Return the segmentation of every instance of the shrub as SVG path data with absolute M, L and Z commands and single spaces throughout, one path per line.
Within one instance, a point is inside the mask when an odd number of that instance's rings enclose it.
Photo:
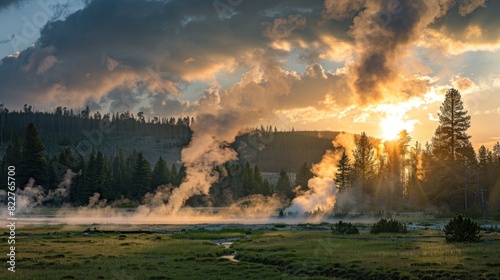
M 339 223 L 333 225 L 331 228 L 333 234 L 340 234 L 344 235 L 349 234 L 359 234 L 359 232 L 358 228 L 350 223 L 345 223 L 341 221 L 337 222 Z
M 382 233 L 406 233 L 407 231 L 406 225 L 396 220 L 392 219 L 389 220 L 385 219 L 381 219 L 381 220 L 374 224 L 369 232 L 373 234 Z
M 444 227 L 444 231 L 446 238 L 447 242 L 476 242 L 480 240 L 480 235 L 479 237 L 480 230 L 480 226 L 469 218 L 465 218 L 460 215 L 452 220 Z

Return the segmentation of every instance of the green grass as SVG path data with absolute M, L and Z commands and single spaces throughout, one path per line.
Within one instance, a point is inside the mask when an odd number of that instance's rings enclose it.
M 398 238 L 382 235 L 371 235 L 365 232 L 351 238 L 343 236 L 333 236 L 330 231 L 282 231 L 254 232 L 251 237 L 237 240 L 229 250 L 208 240 L 235 237 L 245 237 L 245 229 L 224 229 L 216 231 L 200 230 L 182 232 L 174 234 L 129 234 L 120 238 L 120 234 L 103 234 L 97 233 L 89 235 L 78 234 L 83 228 L 62 226 L 49 227 L 26 227 L 18 230 L 27 233 L 62 232 L 73 232 L 75 235 L 37 236 L 18 236 L 16 247 L 17 253 L 16 274 L 8 272 L 6 264 L 0 272 L 0 279 L 232 279 L 408 279 L 500 279 L 500 233 L 492 233 L 484 237 L 485 242 L 464 244 L 447 244 L 444 238 L 408 238 L 417 235 L 432 235 L 440 232 L 427 231 L 398 234 Z M 217 257 L 237 251 L 238 264 Z
M 188 239 L 209 240 L 217 239 L 234 238 L 243 238 L 246 236 L 247 230 L 240 228 L 232 229 L 208 230 L 190 230 L 172 234 L 172 238 L 179 239 Z

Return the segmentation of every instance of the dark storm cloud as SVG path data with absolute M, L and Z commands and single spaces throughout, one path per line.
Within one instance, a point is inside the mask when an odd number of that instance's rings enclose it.
M 324 3 L 326 8 L 325 17 L 339 20 L 352 18 L 353 23 L 349 33 L 354 39 L 359 58 L 352 66 L 350 73 L 353 81 L 352 86 L 362 103 L 381 99 L 384 95 L 385 86 L 394 84 L 398 78 L 397 63 L 404 53 L 409 44 L 417 40 L 419 34 L 434 18 L 432 9 L 437 9 L 428 1 L 391 0 L 381 1 L 368 1 L 364 0 L 350 1 L 338 1 L 328 0 Z
M 23 2 L 26 2 L 26 0 L 4 0 L 0 1 L 0 10 L 13 6 L 17 6 Z
M 292 46 L 297 37 L 306 42 L 319 41 L 318 37 L 328 31 L 317 24 L 317 16 L 323 9 L 323 1 L 246 1 L 234 8 L 235 12 L 231 17 L 221 18 L 211 1 L 196 0 L 188 1 L 169 1 L 97 0 L 89 3 L 87 7 L 69 16 L 63 21 L 49 22 L 41 32 L 41 37 L 34 46 L 20 52 L 18 56 L 6 57 L 0 63 L 0 81 L 5 102 L 17 106 L 29 102 L 44 103 L 55 99 L 67 106 L 79 106 L 89 98 L 99 99 L 116 89 L 135 89 L 140 84 L 151 92 L 162 94 L 177 94 L 180 84 L 200 80 L 210 81 L 218 71 L 225 70 L 231 71 L 239 67 L 253 68 L 260 63 L 269 63 L 258 59 L 283 55 L 283 51 L 268 47 L 274 40 L 289 41 Z M 323 42 L 318 42 L 319 50 L 329 47 Z
M 406 49 L 418 40 L 424 31 L 451 8 L 456 7 L 458 14 L 472 13 L 466 19 L 482 11 L 484 4 L 479 1 L 426 1 L 367 0 L 345 1 L 320 0 L 306 1 L 298 0 L 244 1 L 221 14 L 212 1 L 198 0 L 185 1 L 95 0 L 62 21 L 51 21 L 41 30 L 41 36 L 34 46 L 0 61 L 0 96 L 8 106 L 18 108 L 26 103 L 45 104 L 56 101 L 60 106 L 81 107 L 88 100 L 110 105 L 113 110 L 132 108 L 146 98 L 152 107 L 146 111 L 159 114 L 163 108 L 171 110 L 177 104 L 183 109 L 197 105 L 180 102 L 174 97 L 186 84 L 197 81 L 215 84 L 216 74 L 261 68 L 261 85 L 279 85 L 272 89 L 287 94 L 277 94 L 279 101 L 275 108 L 297 108 L 303 106 L 320 106 L 327 96 L 343 103 L 348 99 L 366 102 L 382 98 L 388 84 L 399 84 L 395 91 L 405 96 L 422 92 L 421 85 L 416 92 L 409 86 L 416 83 L 399 81 L 398 64 Z M 298 53 L 298 59 L 310 65 L 305 74 L 298 74 L 281 70 L 292 50 Z M 324 59 L 340 62 L 349 61 L 341 74 L 332 74 L 317 64 Z
M 388 95 L 411 96 L 422 92 L 421 85 L 418 80 L 414 81 L 407 77 L 403 78 L 400 69 L 401 62 L 410 48 L 420 40 L 430 26 L 448 13 L 450 9 L 455 8 L 457 16 L 462 17 L 461 23 L 474 20 L 472 15 L 484 12 L 482 8 L 486 6 L 486 0 L 443 0 L 439 1 L 429 0 L 416 1 L 410 0 L 381 0 L 377 1 L 363 0 L 350 1 L 346 0 L 325 0 L 324 18 L 347 21 L 353 20 L 349 34 L 354 40 L 355 47 L 359 58 L 348 68 L 348 74 L 351 78 L 351 84 L 353 91 L 357 93 L 360 102 L 367 103 L 380 100 Z M 455 25 L 445 18 L 441 21 L 444 26 Z M 493 9 L 488 12 L 498 11 L 498 9 Z M 482 22 L 480 26 L 490 23 Z

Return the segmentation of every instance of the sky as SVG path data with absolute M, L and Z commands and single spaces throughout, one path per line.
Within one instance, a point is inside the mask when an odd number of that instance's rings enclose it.
M 500 66 L 500 1 L 490 0 L 253 0 L 92 0 L 9 0 L 0 3 L 0 101 L 10 110 L 20 110 L 24 104 L 33 105 L 36 110 L 53 111 L 58 105 L 79 110 L 88 105 L 93 112 L 144 112 L 145 116 L 220 116 L 214 119 L 221 128 L 212 132 L 224 134 L 224 125 L 229 118 L 234 129 L 271 125 L 279 129 L 344 131 L 355 133 L 365 132 L 374 137 L 389 138 L 406 128 L 415 141 L 429 142 L 438 124 L 437 114 L 447 89 L 453 87 L 460 90 L 464 104 L 472 118 L 469 133 L 474 146 L 486 145 L 491 148 L 500 138 L 498 123 L 500 116 Z

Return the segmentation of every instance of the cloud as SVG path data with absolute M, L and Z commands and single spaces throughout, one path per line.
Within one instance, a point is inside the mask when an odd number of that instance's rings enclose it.
M 366 0 L 325 0 L 325 11 L 324 15 L 328 18 L 331 18 L 339 21 L 351 18 L 362 10 L 365 6 Z
M 485 8 L 487 0 L 462 0 L 461 2 L 460 0 L 459 11 L 459 12 L 461 16 L 466 16 L 473 12 L 478 8 L 481 7 Z
M 294 0 L 284 3 L 278 0 L 245 2 L 234 8 L 234 14 L 221 19 L 211 3 L 200 0 L 187 2 L 178 0 L 168 1 L 109 0 L 89 2 L 86 7 L 59 21 L 50 22 L 44 27 L 36 44 L 14 56 L 6 57 L 0 61 L 0 82 L 2 86 L 2 99 L 8 107 L 20 107 L 27 102 L 45 105 L 57 100 L 60 106 L 71 108 L 85 106 L 91 99 L 97 107 L 118 111 L 143 111 L 146 115 L 183 114 L 197 115 L 216 91 L 217 97 L 231 99 L 234 92 L 246 91 L 237 106 L 257 106 L 253 94 L 269 102 L 267 111 L 288 112 L 295 118 L 302 112 L 323 112 L 325 116 L 333 108 L 339 111 L 350 105 L 365 106 L 371 102 L 397 102 L 427 94 L 430 84 L 419 75 L 431 75 L 432 69 L 423 65 L 414 54 L 412 46 L 451 50 L 437 43 L 455 42 L 458 38 L 452 30 L 467 30 L 473 44 L 494 44 L 494 37 L 492 24 L 480 21 L 479 16 L 492 14 L 490 8 L 497 4 L 488 3 L 488 9 L 479 1 L 338 1 L 322 0 L 304 1 Z M 183 101 L 180 94 L 190 83 L 201 82 L 208 85 L 201 100 Z M 236 75 L 232 85 L 220 86 L 221 76 Z M 291 70 L 296 62 L 305 70 L 301 73 Z M 473 12 L 464 17 L 459 14 L 460 7 Z M 402 61 L 411 61 L 412 67 L 402 67 Z M 468 23 L 455 22 L 456 17 Z M 332 70 L 327 65 L 336 62 Z M 291 58 L 297 61 L 288 65 Z
M 25 2 L 25 0 L 2 0 L 0 3 L 0 10 L 8 8 L 12 6 L 18 7 L 22 2 Z
M 143 88 L 159 98 L 178 94 L 181 86 L 195 81 L 214 82 L 220 73 L 231 73 L 239 69 L 250 69 L 267 63 L 266 58 L 274 59 L 281 52 L 267 47 L 276 40 L 283 40 L 304 50 L 314 41 L 318 51 L 329 48 L 328 43 L 318 39 L 328 32 L 326 28 L 320 28 L 314 15 L 322 11 L 322 1 L 289 1 L 285 7 L 278 1 L 260 1 L 238 7 L 239 13 L 222 21 L 211 3 L 204 1 L 162 1 L 112 0 L 108 1 L 92 1 L 83 9 L 68 16 L 65 20 L 50 22 L 42 29 L 41 36 L 34 46 L 20 52 L 18 56 L 6 57 L 0 61 L 0 79 L 4 92 L 15 93 L 3 96 L 6 104 L 11 107 L 19 107 L 29 101 L 42 105 L 58 99 L 62 106 L 79 107 L 89 98 L 99 100 L 115 90 L 123 91 Z
M 274 40 L 278 39 L 282 39 L 290 36 L 294 30 L 299 29 L 304 29 L 306 25 L 306 18 L 299 14 L 295 15 L 291 15 L 286 18 L 279 18 L 275 19 L 273 23 L 267 22 L 262 23 L 263 29 L 264 27 L 263 34 L 264 36 Z
M 451 83 L 453 86 L 454 87 L 460 91 L 466 91 L 476 86 L 474 82 L 470 79 L 466 77 L 455 76 Z
M 500 19 L 497 14 L 500 7 L 500 1 L 491 1 L 487 2 L 483 0 L 476 1 L 470 0 L 459 1 L 458 6 L 456 1 L 449 1 L 451 4 L 446 16 L 437 20 L 425 30 L 424 35 L 418 44 L 421 46 L 434 49 L 446 55 L 459 55 L 466 52 L 479 51 L 495 51 L 500 49 L 500 35 L 498 32 L 498 26 L 500 23 Z

